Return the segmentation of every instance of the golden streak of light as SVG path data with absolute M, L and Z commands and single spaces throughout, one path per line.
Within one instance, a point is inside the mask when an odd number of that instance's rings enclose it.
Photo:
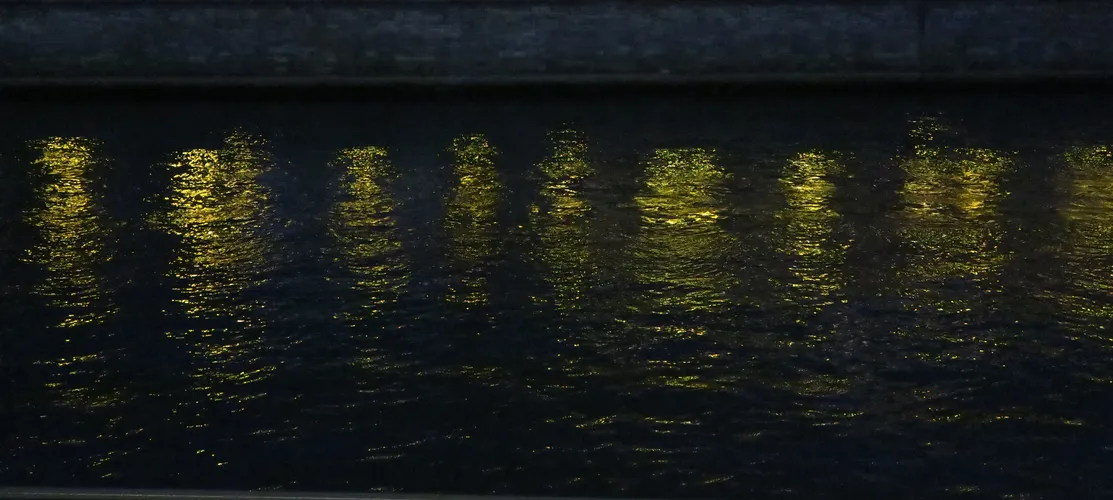
M 1007 194 L 1000 188 L 1004 176 L 1014 168 L 1014 162 L 1007 155 L 991 149 L 947 146 L 940 140 L 950 132 L 943 121 L 929 122 L 921 120 L 913 124 L 912 136 L 915 144 L 913 153 L 899 162 L 906 178 L 900 193 L 904 207 L 901 213 L 901 238 L 914 247 L 913 258 L 905 268 L 898 271 L 901 284 L 917 305 L 916 311 L 940 317 L 971 312 L 976 296 L 954 296 L 952 292 L 943 291 L 938 284 L 952 279 L 971 285 L 984 294 L 999 291 L 997 281 L 1010 256 L 999 248 L 1004 233 L 998 206 Z M 937 339 L 952 344 L 952 350 L 930 358 L 935 362 L 982 357 L 998 341 L 987 336 L 981 338 L 945 333 L 935 328 Z M 918 331 L 934 331 L 923 324 Z
M 646 164 L 646 178 L 642 192 L 634 198 L 641 215 L 641 235 L 636 244 L 637 280 L 651 288 L 648 299 L 653 312 L 664 313 L 671 309 L 694 311 L 719 311 L 728 304 L 727 292 L 737 284 L 731 273 L 723 271 L 719 260 L 735 243 L 734 238 L 721 229 L 718 222 L 724 212 L 718 197 L 725 174 L 718 166 L 714 151 L 701 148 L 663 149 L 655 151 Z
M 832 302 L 845 283 L 840 271 L 846 256 L 847 246 L 834 241 L 835 230 L 840 216 L 831 205 L 836 186 L 829 179 L 843 173 L 843 168 L 837 161 L 820 152 L 807 152 L 799 154 L 788 162 L 783 169 L 780 183 L 787 206 L 778 212 L 778 217 L 784 224 L 782 236 L 781 251 L 792 259 L 791 270 L 796 279 L 785 300 L 802 305 L 810 305 L 817 308 Z
M 395 304 L 410 280 L 410 268 L 401 251 L 401 244 L 394 217 L 395 203 L 387 190 L 398 175 L 389 160 L 387 149 L 380 147 L 366 146 L 342 150 L 332 164 L 343 169 L 343 199 L 334 205 L 330 215 L 329 227 L 339 250 L 341 263 L 355 278 L 351 288 L 362 300 L 359 311 L 345 314 L 350 327 L 358 327 L 360 320 L 384 314 Z M 379 370 L 398 369 L 404 366 L 387 353 L 371 348 L 360 348 L 359 354 L 352 359 L 353 365 L 363 370 Z
M 90 139 L 55 137 L 33 143 L 40 155 L 33 163 L 46 177 L 46 182 L 36 192 L 41 205 L 27 215 L 26 221 L 37 230 L 40 240 L 28 253 L 26 261 L 45 267 L 48 273 L 47 279 L 36 287 L 36 292 L 49 300 L 51 305 L 67 314 L 58 327 L 73 327 L 102 322 L 118 309 L 96 269 L 111 259 L 108 241 L 112 236 L 91 190 L 88 172 L 103 161 L 97 158 L 98 143 Z
M 459 282 L 452 285 L 447 298 L 449 302 L 472 306 L 487 304 L 489 293 L 486 276 L 481 266 L 498 252 L 497 217 L 503 189 L 494 167 L 498 152 L 482 134 L 456 137 L 448 151 L 453 155 L 453 171 L 456 182 L 447 202 L 445 225 L 451 239 L 450 255 L 454 266 L 460 270 Z
M 645 175 L 640 192 L 634 196 L 641 223 L 638 237 L 632 242 L 631 271 L 640 291 L 631 306 L 640 316 L 655 315 L 674 317 L 726 312 L 730 306 L 729 291 L 737 286 L 737 278 L 723 266 L 723 259 L 738 243 L 718 225 L 725 211 L 722 205 L 723 183 L 727 177 L 718 164 L 715 150 L 700 148 L 654 150 L 645 161 Z M 644 371 L 642 383 L 656 387 L 667 387 L 703 391 L 719 391 L 732 381 L 703 373 L 712 361 L 699 352 L 683 359 L 642 358 L 639 369 Z M 704 324 L 677 324 L 670 321 L 665 324 L 644 324 L 639 320 L 630 326 L 645 337 L 625 341 L 637 345 L 649 345 L 666 340 L 685 341 L 706 336 L 710 332 Z M 738 339 L 724 337 L 707 340 L 735 344 Z
M 49 306 L 65 316 L 55 326 L 60 334 L 53 336 L 64 356 L 36 363 L 48 370 L 44 386 L 57 396 L 57 405 L 68 408 L 90 410 L 121 404 L 126 397 L 117 388 L 105 387 L 105 364 L 111 362 L 99 351 L 104 347 L 82 337 L 80 328 L 102 324 L 119 311 L 111 289 L 97 269 L 111 260 L 111 233 L 87 175 L 106 161 L 99 154 L 100 145 L 97 141 L 78 137 L 53 137 L 30 144 L 39 154 L 32 164 L 44 177 L 44 184 L 36 190 L 38 205 L 25 216 L 26 222 L 37 230 L 38 241 L 26 254 L 25 261 L 46 269 L 45 279 L 35 285 L 34 293 L 46 299 Z
M 342 150 L 334 163 L 344 169 L 343 189 L 345 198 L 333 207 L 329 224 L 331 232 L 339 244 L 344 266 L 356 276 L 355 287 L 369 295 L 360 315 L 380 315 L 395 302 L 409 280 L 409 269 L 400 253 L 401 245 L 393 215 L 395 204 L 386 190 L 396 175 L 384 148 L 370 146 Z
M 220 149 L 194 149 L 179 153 L 169 165 L 174 170 L 164 210 L 154 215 L 152 223 L 182 240 L 169 276 L 176 281 L 177 302 L 185 307 L 185 313 L 198 324 L 180 339 L 188 342 L 191 352 L 201 365 L 195 374 L 196 388 L 213 400 L 244 401 L 259 396 L 239 387 L 258 382 L 270 377 L 275 368 L 260 362 L 262 318 L 258 312 L 265 304 L 243 299 L 247 291 L 260 284 L 267 262 L 263 222 L 268 210 L 268 193 L 257 180 L 270 162 L 263 139 L 234 131 Z
M 925 138 L 915 145 L 914 154 L 899 163 L 907 178 L 900 193 L 905 206 L 903 213 L 903 238 L 918 248 L 916 254 L 924 257 L 911 268 L 912 277 L 923 280 L 968 277 L 980 282 L 990 278 L 1006 260 L 1007 256 L 997 251 L 1002 231 L 998 217 L 998 205 L 1005 195 L 1000 186 L 1003 175 L 1013 168 L 1013 162 L 1006 156 L 993 150 L 976 148 L 952 148 L 932 143 L 935 136 L 914 127 L 913 138 Z
M 595 174 L 587 159 L 587 146 L 582 134 L 569 129 L 550 133 L 551 155 L 539 164 L 542 177 L 540 202 L 531 208 L 531 223 L 538 231 L 541 245 L 539 256 L 546 269 L 546 279 L 555 292 L 554 300 L 557 310 L 570 311 L 580 308 L 590 288 L 590 279 L 595 270 L 590 248 L 590 208 L 580 191 L 582 181 Z
M 1081 319 L 1080 323 L 1086 325 L 1082 334 L 1102 340 L 1105 346 L 1113 336 L 1113 251 L 1113 222 L 1107 214 L 1113 213 L 1113 147 L 1104 145 L 1070 148 L 1063 156 L 1068 167 L 1066 199 L 1070 201 L 1060 212 L 1065 221 L 1067 240 L 1065 267 L 1072 278 L 1072 292 L 1058 294 L 1070 311 Z M 1112 325 L 1092 327 L 1096 324 Z

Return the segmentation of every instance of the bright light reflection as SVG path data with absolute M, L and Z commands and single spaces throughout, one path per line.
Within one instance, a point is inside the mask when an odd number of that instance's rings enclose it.
M 43 183 L 36 191 L 37 204 L 24 218 L 36 230 L 38 238 L 23 260 L 46 270 L 44 279 L 35 285 L 34 293 L 44 298 L 50 307 L 60 313 L 61 318 L 50 335 L 64 356 L 40 363 L 48 369 L 45 386 L 57 395 L 57 404 L 63 407 L 88 410 L 116 405 L 124 398 L 118 389 L 104 386 L 106 357 L 103 352 L 103 337 L 98 337 L 96 332 L 82 328 L 99 326 L 118 312 L 113 291 L 98 270 L 112 259 L 111 240 L 113 236 L 88 178 L 91 171 L 104 163 L 98 141 L 77 137 L 53 137 L 30 144 L 39 156 L 31 163 L 43 177 Z
M 589 280 L 595 269 L 590 249 L 590 208 L 581 192 L 581 182 L 595 174 L 587 159 L 587 144 L 580 133 L 570 130 L 563 130 L 549 134 L 552 150 L 550 157 L 538 164 L 542 177 L 540 202 L 533 206 L 531 212 L 531 223 L 538 231 L 541 243 L 539 257 L 546 269 L 545 275 L 554 292 L 553 300 L 557 309 L 566 312 L 579 309 L 590 286 Z
M 835 229 L 840 217 L 831 204 L 835 189 L 831 179 L 843 172 L 842 165 L 820 152 L 806 152 L 797 155 L 787 163 L 783 170 L 780 183 L 787 207 L 779 211 L 778 218 L 783 221 L 782 252 L 792 258 L 791 271 L 795 279 L 792 283 L 792 291 L 785 296 L 788 301 L 804 307 L 817 308 L 833 303 L 835 297 L 844 284 L 844 278 L 840 271 L 845 260 L 847 246 L 834 241 Z
M 65 313 L 59 327 L 72 327 L 102 322 L 117 310 L 112 297 L 96 269 L 111 259 L 108 241 L 111 237 L 86 175 L 102 161 L 96 158 L 97 142 L 88 139 L 56 137 L 34 143 L 40 155 L 33 163 L 46 177 L 44 184 L 37 190 L 40 205 L 26 216 L 26 221 L 38 230 L 39 240 L 27 255 L 26 261 L 46 267 L 47 278 L 36 287 L 36 292 L 47 299 L 52 306 Z
M 636 244 L 638 281 L 647 286 L 650 307 L 658 314 L 677 310 L 696 311 L 717 311 L 727 304 L 727 291 L 735 287 L 735 278 L 722 269 L 721 259 L 726 251 L 736 244 L 733 238 L 717 225 L 723 211 L 718 195 L 725 175 L 717 165 L 714 151 L 700 148 L 685 149 L 663 149 L 655 151 L 646 164 L 646 178 L 642 192 L 636 196 L 635 201 L 641 213 L 641 236 Z
M 715 151 L 701 148 L 655 150 L 645 163 L 646 175 L 642 190 L 634 199 L 641 216 L 640 235 L 634 243 L 634 274 L 642 294 L 636 308 L 641 315 L 635 331 L 653 332 L 651 337 L 630 339 L 642 348 L 664 340 L 687 341 L 708 335 L 708 327 L 698 319 L 710 313 L 723 313 L 729 309 L 728 291 L 736 287 L 736 279 L 723 265 L 723 256 L 736 246 L 736 241 L 718 225 L 724 211 L 720 197 L 725 174 L 718 165 Z M 643 382 L 650 386 L 683 388 L 691 390 L 717 390 L 729 380 L 708 377 L 702 369 L 709 361 L 698 353 L 678 359 L 674 354 L 646 350 L 647 357 L 640 361 L 649 372 Z M 661 322 L 644 317 L 646 313 L 669 319 Z M 738 339 L 723 339 L 733 344 Z
M 261 358 L 263 324 L 261 310 L 266 304 L 249 298 L 251 290 L 259 285 L 267 267 L 267 243 L 263 225 L 268 209 L 268 192 L 258 183 L 258 177 L 271 162 L 262 139 L 236 131 L 228 137 L 221 149 L 194 149 L 179 153 L 170 164 L 173 173 L 165 210 L 155 215 L 152 223 L 181 240 L 169 275 L 175 282 L 176 299 L 195 326 L 182 334 L 170 333 L 172 337 L 184 341 L 199 364 L 195 374 L 196 388 L 212 400 L 240 402 L 258 397 L 262 393 L 245 387 L 270 377 L 276 367 L 263 364 Z
M 725 254 L 737 246 L 736 240 L 719 226 L 719 219 L 723 217 L 722 183 L 727 177 L 717 163 L 715 151 L 701 148 L 655 150 L 645 163 L 645 178 L 642 190 L 634 199 L 641 216 L 640 234 L 634 245 L 634 272 L 637 282 L 644 291 L 637 307 L 641 312 L 669 318 L 702 317 L 709 313 L 723 313 L 729 309 L 728 291 L 737 286 L 736 278 L 725 268 L 722 260 Z M 644 381 L 647 385 L 705 391 L 718 389 L 729 380 L 709 378 L 701 369 L 709 362 L 699 354 L 676 359 L 674 355 L 662 353 L 644 360 L 647 377 Z M 702 337 L 710 333 L 702 321 L 650 321 L 646 324 L 634 325 L 638 330 L 653 332 L 653 337 L 629 340 L 645 346 L 667 339 L 685 341 Z M 734 345 L 738 339 L 723 339 Z
M 449 150 L 453 157 L 453 172 L 457 182 L 448 199 L 445 225 L 451 239 L 450 255 L 459 280 L 451 284 L 447 299 L 451 303 L 462 304 L 469 307 L 487 304 L 489 295 L 485 266 L 498 252 L 497 217 L 503 187 L 494 168 L 497 151 L 482 134 L 455 138 Z
M 991 277 L 1004 261 L 1005 256 L 996 251 L 1001 231 L 997 215 L 998 204 L 1005 194 L 999 190 L 1001 177 L 1012 167 L 1011 160 L 994 150 L 975 148 L 952 148 L 935 144 L 935 137 L 947 129 L 941 122 L 924 120 L 917 123 L 912 136 L 917 140 L 913 156 L 900 161 L 907 179 L 900 193 L 905 205 L 903 214 L 907 222 L 904 226 L 904 237 L 917 248 L 922 260 L 914 266 L 913 275 L 920 279 L 940 279 L 963 276 L 982 281 Z
M 1014 165 L 1006 155 L 990 149 L 946 146 L 940 140 L 952 134 L 945 122 L 935 119 L 922 119 L 913 123 L 912 136 L 915 146 L 913 154 L 899 161 L 906 178 L 900 193 L 903 203 L 901 237 L 914 248 L 909 253 L 913 258 L 901 272 L 900 282 L 908 288 L 902 293 L 913 299 L 918 311 L 934 317 L 967 313 L 975 307 L 974 300 L 1000 289 L 996 282 L 1009 256 L 998 249 L 1003 233 L 998 208 L 1005 194 L 1001 189 L 1001 179 Z M 992 339 L 968 337 L 952 333 L 953 329 L 931 329 L 940 340 L 967 347 L 961 354 L 946 353 L 931 357 L 936 361 L 945 361 L 952 356 L 980 358 Z M 949 282 L 978 290 L 978 295 L 961 295 L 939 285 Z
M 330 229 L 343 256 L 343 265 L 356 276 L 355 289 L 367 294 L 359 316 L 377 316 L 383 314 L 394 304 L 409 280 L 407 264 L 400 252 L 401 246 L 393 216 L 394 203 L 386 189 L 396 175 L 383 147 L 360 147 L 343 150 L 335 161 L 336 165 L 344 169 L 342 186 L 345 198 L 334 206 L 331 214 Z
M 1113 336 L 1113 283 L 1113 220 L 1109 216 L 1113 211 L 1113 146 L 1099 145 L 1069 149 L 1064 156 L 1069 169 L 1067 198 L 1070 202 L 1061 212 L 1065 220 L 1068 246 L 1065 250 L 1067 275 L 1072 276 L 1073 293 L 1058 294 L 1072 312 L 1083 319 L 1083 334 L 1100 339 L 1105 346 Z

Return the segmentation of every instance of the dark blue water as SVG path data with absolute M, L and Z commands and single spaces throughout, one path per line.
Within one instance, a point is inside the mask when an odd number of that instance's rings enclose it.
M 872 496 L 1027 498 L 1108 498 L 1113 486 L 1113 98 L 1093 95 L 921 96 L 893 97 L 815 96 L 696 98 L 409 100 L 402 102 L 5 102 L 0 107 L 0 353 L 6 386 L 0 396 L 0 485 L 87 486 L 730 498 Z

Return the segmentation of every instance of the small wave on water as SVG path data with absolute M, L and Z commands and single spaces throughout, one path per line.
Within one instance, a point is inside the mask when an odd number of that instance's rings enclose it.
M 146 104 L 35 108 L 42 120 L 17 129 L 7 122 L 0 146 L 0 350 L 6 374 L 0 484 L 20 486 L 148 487 L 645 497 L 831 497 L 833 492 L 1095 498 L 1112 494 L 1109 390 L 1113 375 L 1113 164 L 1105 100 L 1049 96 L 1023 109 L 1007 98 L 985 98 L 980 107 L 910 100 L 872 107 L 863 101 L 683 102 L 630 101 L 600 110 L 594 103 L 494 104 L 502 121 L 484 119 L 474 104 L 359 104 L 348 107 Z M 5 103 L 7 117 L 31 116 L 32 109 Z

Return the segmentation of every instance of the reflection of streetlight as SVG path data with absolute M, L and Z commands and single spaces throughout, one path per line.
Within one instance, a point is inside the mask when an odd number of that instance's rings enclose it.
M 42 241 L 30 251 L 29 261 L 46 267 L 50 277 L 36 288 L 37 292 L 48 298 L 53 306 L 66 312 L 67 316 L 59 326 L 70 327 L 102 322 L 117 309 L 95 269 L 109 260 L 109 249 L 105 243 L 111 236 L 103 222 L 85 176 L 100 163 L 95 157 L 97 142 L 83 138 L 60 138 L 56 137 L 35 143 L 41 154 L 33 163 L 42 169 L 49 180 L 37 193 L 43 206 L 28 215 L 27 222 L 37 229 Z
M 371 297 L 364 307 L 368 315 L 382 314 L 386 306 L 394 302 L 408 280 L 408 267 L 398 254 L 401 245 L 397 236 L 393 217 L 394 203 L 385 189 L 395 175 L 384 148 L 376 147 L 349 148 L 341 152 L 335 163 L 345 169 L 343 187 L 346 198 L 335 205 L 331 213 L 330 228 L 339 243 L 339 249 L 344 255 L 344 266 L 356 276 L 356 288 L 370 293 Z
M 1113 212 L 1113 148 L 1103 145 L 1073 148 L 1064 155 L 1069 168 L 1069 203 L 1061 212 L 1066 220 L 1069 250 L 1066 264 L 1073 287 L 1077 288 L 1077 292 L 1060 294 L 1073 313 L 1086 318 L 1088 325 L 1098 325 L 1096 329 L 1091 327 L 1086 328 L 1088 334 L 1094 334 L 1098 330 L 1107 330 L 1113 315 L 1113 306 L 1109 299 L 1113 291 L 1113 221 L 1110 217 Z M 1105 333 L 1103 340 L 1109 340 L 1109 334 Z
M 651 307 L 658 313 L 664 308 L 677 308 L 689 311 L 720 311 L 727 302 L 727 291 L 735 285 L 735 278 L 722 270 L 721 259 L 734 243 L 734 239 L 719 227 L 718 222 L 723 210 L 718 196 L 725 175 L 716 163 L 714 151 L 698 148 L 657 150 L 647 162 L 645 187 L 635 200 L 641 213 L 642 235 L 636 245 L 638 281 L 653 287 L 650 297 Z
M 538 165 L 543 177 L 541 185 L 541 203 L 533 206 L 531 212 L 531 222 L 539 233 L 541 242 L 540 257 L 547 270 L 547 278 L 555 292 L 555 304 L 558 310 L 574 310 L 581 306 L 583 297 L 590 287 L 589 280 L 595 269 L 590 252 L 589 216 L 590 208 L 580 193 L 580 183 L 595 173 L 586 158 L 587 146 L 582 136 L 575 131 L 565 130 L 550 134 L 553 154 Z
M 782 289 L 781 298 L 795 313 L 794 321 L 804 327 L 808 337 L 802 338 L 792 333 L 778 338 L 776 350 L 792 351 L 796 348 L 823 349 L 826 357 L 836 353 L 841 355 L 850 350 L 854 335 L 839 335 L 836 325 L 810 319 L 834 303 L 845 303 L 846 277 L 843 270 L 849 244 L 836 239 L 840 216 L 833 203 L 836 187 L 832 179 L 845 173 L 843 166 L 832 154 L 815 151 L 808 151 L 794 155 L 782 168 L 779 183 L 785 206 L 777 211 L 776 217 L 781 223 L 777 240 L 781 254 L 787 261 L 791 277 Z M 795 378 L 781 378 L 770 385 L 791 392 L 805 398 L 832 396 L 846 393 L 862 382 L 859 376 L 849 377 L 804 369 L 800 369 Z M 802 410 L 802 417 L 820 422 L 846 420 L 862 413 L 826 407 Z
M 907 177 L 900 194 L 905 203 L 903 232 L 905 239 L 916 245 L 921 261 L 914 266 L 913 275 L 921 280 L 968 276 L 982 282 L 1004 262 L 1004 255 L 996 253 L 1001 230 L 995 218 L 998 204 L 1003 197 L 999 183 L 1003 174 L 1013 167 L 1011 160 L 996 151 L 978 148 L 950 148 L 933 144 L 936 135 L 923 131 L 927 124 L 934 124 L 935 133 L 946 131 L 942 124 L 931 122 L 920 122 L 912 135 L 922 141 L 916 144 L 914 154 L 900 163 Z
M 262 326 L 258 312 L 264 304 L 244 300 L 245 293 L 262 282 L 260 275 L 266 271 L 266 241 L 262 234 L 263 217 L 267 209 L 268 195 L 257 179 L 270 160 L 263 150 L 263 140 L 236 132 L 226 139 L 223 149 L 195 149 L 180 153 L 170 165 L 174 171 L 165 210 L 154 217 L 153 224 L 180 238 L 182 242 L 169 276 L 177 281 L 178 303 L 184 305 L 188 316 L 197 320 L 200 326 L 177 338 L 188 341 L 195 356 L 207 363 L 195 376 L 201 385 L 197 388 L 215 400 L 245 401 L 260 396 L 227 393 L 230 389 L 264 380 L 275 370 L 275 366 L 261 366 L 258 358 L 262 340 L 257 333 Z
M 495 255 L 498 250 L 498 237 L 495 233 L 502 186 L 494 169 L 494 162 L 498 153 L 482 135 L 456 137 L 448 151 L 453 155 L 453 169 L 457 183 L 449 197 L 445 224 L 451 238 L 451 257 L 462 270 L 459 282 L 454 284 L 449 291 L 448 301 L 472 306 L 486 304 L 488 300 L 487 279 L 481 266 Z
M 736 287 L 737 279 L 724 265 L 724 257 L 737 247 L 735 239 L 721 228 L 723 183 L 727 176 L 719 166 L 715 151 L 702 148 L 656 149 L 645 161 L 645 176 L 642 188 L 634 199 L 640 213 L 640 234 L 633 244 L 633 254 L 630 263 L 641 296 L 636 299 L 635 308 L 641 312 L 661 316 L 657 319 L 637 318 L 627 326 L 639 337 L 623 339 L 618 349 L 636 348 L 637 365 L 629 368 L 645 372 L 643 383 L 653 386 L 681 388 L 689 390 L 718 390 L 737 374 L 724 377 L 715 371 L 715 359 L 720 353 L 699 348 L 687 355 L 669 350 L 655 350 L 650 347 L 660 342 L 691 342 L 700 337 L 710 346 L 720 342 L 724 345 L 735 346 L 743 340 L 733 331 L 712 330 L 710 318 L 729 311 L 729 291 Z M 615 353 L 621 360 L 631 353 Z
M 956 321 L 956 315 L 971 313 L 986 293 L 995 290 L 994 282 L 1007 260 L 1007 255 L 998 251 L 1002 230 L 997 207 L 1004 195 L 1000 190 L 1001 178 L 1014 166 L 1010 159 L 996 151 L 979 148 L 953 148 L 934 142 L 938 136 L 948 132 L 945 123 L 921 121 L 914 125 L 912 137 L 916 141 L 914 153 L 899 163 L 907 178 L 900 192 L 903 202 L 901 235 L 914 249 L 908 268 L 899 273 L 899 278 L 914 300 L 918 312 L 949 322 Z M 942 362 L 969 356 L 979 357 L 996 343 L 993 332 L 984 332 L 976 336 L 961 335 L 951 328 L 935 330 L 926 322 L 917 326 L 921 332 L 933 332 L 935 338 L 965 349 L 962 353 L 945 351 L 920 353 L 921 357 Z M 939 286 L 941 282 L 959 278 L 977 287 L 980 294 L 955 297 L 953 290 Z
M 782 252 L 793 258 L 791 270 L 795 278 L 789 298 L 792 303 L 822 301 L 813 306 L 819 307 L 830 302 L 843 285 L 844 277 L 840 275 L 840 264 L 845 261 L 846 246 L 832 241 L 839 215 L 830 205 L 836 187 L 828 178 L 842 173 L 842 167 L 834 160 L 819 152 L 806 152 L 798 155 L 785 165 L 780 182 L 787 206 L 779 212 L 779 218 L 785 221 Z
M 27 261 L 44 267 L 47 272 L 46 279 L 35 286 L 34 292 L 48 300 L 49 305 L 66 315 L 55 328 L 70 329 L 101 324 L 118 312 L 112 291 L 98 274 L 96 269 L 110 261 L 112 248 L 107 245 L 112 235 L 105 222 L 85 176 L 104 161 L 98 156 L 99 143 L 90 139 L 55 137 L 33 143 L 40 156 L 32 163 L 46 175 L 47 182 L 35 192 L 41 205 L 26 216 L 26 222 L 37 230 L 40 240 L 27 254 Z M 119 390 L 99 387 L 106 371 L 97 366 L 109 362 L 102 353 L 106 345 L 93 342 L 84 350 L 89 333 L 78 336 L 67 336 L 59 347 L 66 355 L 43 364 L 53 373 L 46 386 L 59 393 L 62 406 L 87 409 L 114 405 L 120 402 L 122 396 Z

